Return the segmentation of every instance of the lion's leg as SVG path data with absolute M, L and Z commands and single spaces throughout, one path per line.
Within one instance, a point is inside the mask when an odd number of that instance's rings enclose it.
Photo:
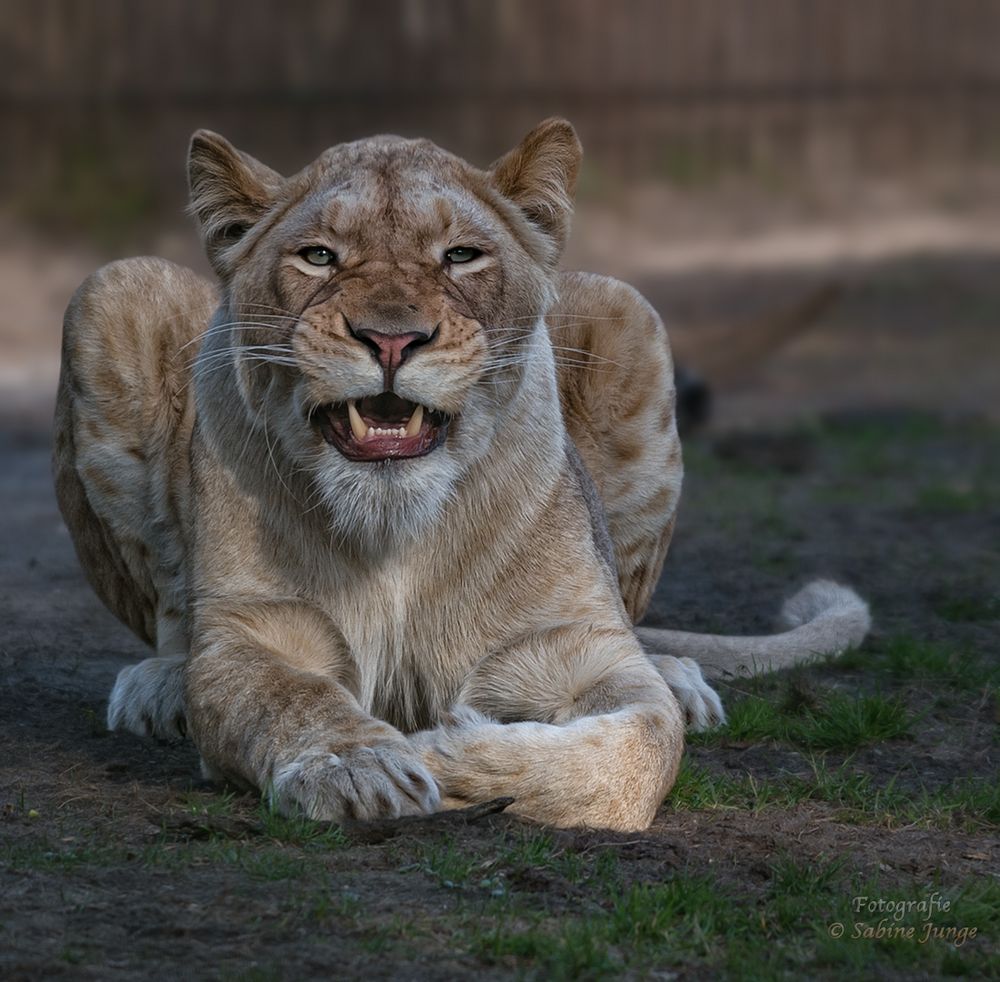
M 185 671 L 188 697 L 187 720 L 207 773 L 247 783 L 263 791 L 284 813 L 300 811 L 317 820 L 365 819 L 431 812 L 438 807 L 440 798 L 435 780 L 403 733 L 363 709 L 348 686 L 356 686 L 355 667 L 343 635 L 325 615 L 309 604 L 260 598 L 213 602 L 210 609 L 198 609 L 192 655 Z
M 557 361 L 561 405 L 568 430 L 596 486 L 604 507 L 615 555 L 622 598 L 633 624 L 642 618 L 660 574 L 673 532 L 683 470 L 674 414 L 675 400 L 672 361 L 664 327 L 653 309 L 633 288 L 609 278 L 580 274 L 563 274 L 560 278 L 560 301 L 548 321 Z
M 184 529 L 186 522 L 187 446 L 192 410 L 185 367 L 193 355 L 181 356 L 181 348 L 203 328 L 215 299 L 211 287 L 188 271 L 158 260 L 133 260 L 111 264 L 89 278 L 73 298 L 64 322 L 63 361 L 55 420 L 54 470 L 58 502 L 87 578 L 109 609 L 162 656 L 123 671 L 112 695 L 108 726 L 167 736 L 177 735 L 183 714 L 176 693 L 166 699 L 160 680 L 166 666 L 187 653 Z M 139 696 L 157 691 L 156 700 Z
M 527 639 L 522 646 L 492 657 L 480 666 L 460 694 L 461 707 L 443 726 L 414 736 L 449 805 L 469 804 L 509 795 L 515 799 L 511 810 L 533 820 L 560 826 L 584 826 L 630 830 L 647 828 L 676 777 L 683 747 L 684 719 L 676 698 L 627 630 L 598 630 L 572 626 Z

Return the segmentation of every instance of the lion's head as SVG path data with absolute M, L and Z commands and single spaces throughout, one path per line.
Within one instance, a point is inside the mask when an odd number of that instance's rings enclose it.
M 189 157 L 191 208 L 200 223 L 209 259 L 223 286 L 223 302 L 200 354 L 199 375 L 203 386 L 221 366 L 233 366 L 243 405 L 237 408 L 300 469 L 309 471 L 341 535 L 378 542 L 388 533 L 416 532 L 435 516 L 472 463 L 489 450 L 504 410 L 524 383 L 526 365 L 548 356 L 542 317 L 554 300 L 553 275 L 567 235 L 581 151 L 571 125 L 550 119 L 484 172 L 424 140 L 378 137 L 332 147 L 297 175 L 286 179 L 206 130 L 194 134 Z

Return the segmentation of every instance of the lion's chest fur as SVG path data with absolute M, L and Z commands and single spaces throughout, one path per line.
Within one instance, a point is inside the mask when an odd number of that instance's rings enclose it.
M 485 651 L 471 629 L 463 638 L 448 630 L 449 616 L 445 604 L 461 603 L 461 597 L 438 598 L 437 603 L 428 603 L 421 570 L 410 563 L 394 560 L 365 571 L 357 571 L 347 582 L 341 581 L 331 602 L 331 612 L 345 639 L 355 674 L 355 693 L 362 707 L 406 732 L 434 725 L 454 701 L 465 675 Z

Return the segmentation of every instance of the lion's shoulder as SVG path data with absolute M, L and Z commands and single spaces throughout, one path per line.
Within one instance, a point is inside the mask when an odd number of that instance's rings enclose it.
M 557 277 L 558 300 L 550 315 L 550 322 L 560 319 L 569 321 L 588 320 L 595 324 L 601 319 L 605 323 L 618 322 L 629 329 L 629 338 L 651 342 L 666 347 L 666 330 L 656 310 L 637 288 L 611 276 L 579 271 L 562 271 Z

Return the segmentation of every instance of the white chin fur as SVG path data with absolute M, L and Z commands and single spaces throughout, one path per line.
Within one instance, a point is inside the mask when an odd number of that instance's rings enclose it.
M 352 462 L 343 457 L 332 447 L 314 467 L 315 481 L 326 504 L 333 531 L 338 537 L 365 552 L 382 552 L 421 536 L 433 525 L 452 496 L 459 476 L 459 469 L 454 455 L 447 446 L 442 446 L 423 457 L 406 460 L 371 462 Z

